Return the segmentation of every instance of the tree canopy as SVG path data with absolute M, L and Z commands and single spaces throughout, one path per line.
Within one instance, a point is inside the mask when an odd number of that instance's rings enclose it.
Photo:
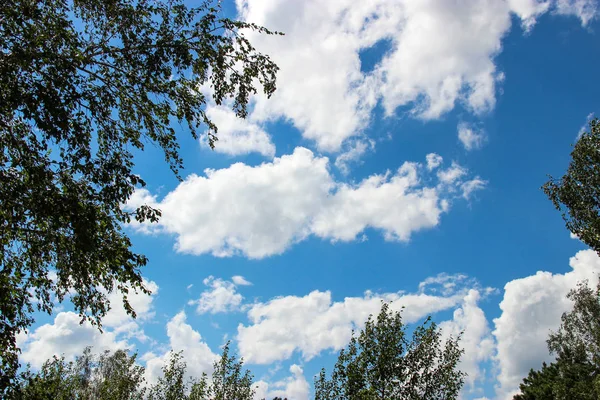
M 189 377 L 186 363 L 181 352 L 171 352 L 162 369 L 162 374 L 155 383 L 146 382 L 144 376 L 145 368 L 137 364 L 137 354 L 129 355 L 125 350 L 118 350 L 114 352 L 106 351 L 99 355 L 94 355 L 89 347 L 72 362 L 67 362 L 64 357 L 54 357 L 46 362 L 39 371 L 33 372 L 29 369 L 20 374 L 17 384 L 9 396 L 16 399 L 44 399 L 69 400 L 73 399 L 104 400 L 124 399 L 131 400 L 202 400 L 206 399 L 217 400 L 252 400 L 254 395 L 253 376 L 248 370 L 244 370 L 243 362 L 237 360 L 235 354 L 230 354 L 229 342 L 224 347 L 221 357 L 214 363 L 211 379 L 205 374 L 199 377 Z
M 552 201 L 557 209 L 561 212 L 566 223 L 567 228 L 583 242 L 600 254 L 600 120 L 594 118 L 589 122 L 588 131 L 583 133 L 577 141 L 571 154 L 571 161 L 566 174 L 560 179 L 551 178 L 543 187 L 544 191 Z
M 589 287 L 587 282 L 582 282 L 568 294 L 568 298 L 574 302 L 573 310 L 562 315 L 562 321 L 558 330 L 550 334 L 547 342 L 550 352 L 556 355 L 556 361 L 549 365 L 544 364 L 539 372 L 532 370 L 520 386 L 521 393 L 514 400 L 571 399 L 591 400 L 600 398 L 600 282 L 595 290 Z
M 136 189 L 145 185 L 143 178 L 134 172 L 134 154 L 149 145 L 162 149 L 166 163 L 178 178 L 182 165 L 175 123 L 196 138 L 205 131 L 212 146 L 217 138 L 217 128 L 205 114 L 206 101 L 231 106 L 238 117 L 246 117 L 249 96 L 261 88 L 268 97 L 274 92 L 277 67 L 268 56 L 256 51 L 243 33 L 249 29 L 267 34 L 275 33 L 259 26 L 223 17 L 218 2 L 206 1 L 197 7 L 189 7 L 181 0 L 17 0 L 0 2 L 0 245 L 0 394 L 9 385 L 18 366 L 17 334 L 33 324 L 32 314 L 36 309 L 50 314 L 56 301 L 63 301 L 68 295 L 80 317 L 99 326 L 108 309 L 107 294 L 115 289 L 123 294 L 124 308 L 135 317 L 135 312 L 127 300 L 128 290 L 145 291 L 140 270 L 147 262 L 146 256 L 134 252 L 123 226 L 134 218 L 139 221 L 157 221 L 161 212 L 145 205 L 129 213 L 122 208 Z M 199 89 L 209 87 L 211 94 Z
M 443 341 L 440 329 L 428 318 L 422 325 L 416 326 L 410 338 L 402 321 L 401 313 L 390 310 L 389 304 L 384 303 L 378 317 L 370 316 L 358 336 L 354 334 L 348 346 L 341 351 L 330 378 L 327 377 L 324 368 L 315 380 L 315 400 L 438 399 L 450 400 L 456 399 L 464 381 L 465 374 L 456 368 L 463 351 L 458 345 L 459 337 Z M 92 354 L 89 347 L 73 362 L 66 362 L 64 357 L 48 360 L 38 372 L 32 372 L 29 368 L 20 374 L 11 393 L 11 398 L 20 399 L 37 398 L 42 399 L 95 399 L 202 400 L 252 400 L 255 395 L 255 385 L 252 374 L 231 350 L 229 341 L 223 346 L 222 355 L 214 362 L 212 375 L 190 376 L 183 352 L 171 351 L 165 359 L 161 376 L 154 382 L 145 382 L 145 369 L 137 363 L 136 355 L 130 355 L 121 349 L 111 354 L 108 350 L 98 356 Z M 286 400 L 276 396 L 273 400 Z
M 253 385 L 253 376 L 249 370 L 244 370 L 242 360 L 238 361 L 235 355 L 230 354 L 230 346 L 229 341 L 223 348 L 222 356 L 213 365 L 212 380 L 205 374 L 199 377 L 186 378 L 186 364 L 181 353 L 172 353 L 169 361 L 163 368 L 163 375 L 149 391 L 148 400 L 202 400 L 206 399 L 217 400 L 252 400 L 255 392 Z
M 329 380 L 324 369 L 315 380 L 315 400 L 380 400 L 404 399 L 409 400 L 456 399 L 463 384 L 465 374 L 456 368 L 463 351 L 458 344 L 459 338 L 451 338 L 442 344 L 441 332 L 429 318 L 421 325 L 416 327 L 410 339 L 400 313 L 390 309 L 389 304 L 385 303 L 376 319 L 370 316 L 358 336 L 353 335 L 347 347 L 341 351 Z
M 100 400 L 107 399 L 144 399 L 145 390 L 144 385 L 144 368 L 136 364 L 137 355 L 129 355 L 125 350 L 118 350 L 112 353 L 107 350 L 98 356 L 91 353 L 89 346 L 74 362 L 66 362 L 64 357 L 56 357 L 46 361 L 40 370 L 35 373 L 28 369 L 20 375 L 18 384 L 11 394 L 11 397 L 22 399 L 54 399 L 59 400 L 82 399 L 95 399 Z
M 557 364 L 552 362 L 549 366 L 544 362 L 540 371 L 538 371 L 531 369 L 527 377 L 525 377 L 519 388 L 520 389 L 520 393 L 514 396 L 514 400 L 528 400 L 549 399 L 553 399 L 553 387 L 559 373 Z

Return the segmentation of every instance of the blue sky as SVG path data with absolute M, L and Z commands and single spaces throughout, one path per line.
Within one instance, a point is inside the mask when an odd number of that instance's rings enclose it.
M 53 353 L 71 357 L 90 343 L 98 349 L 138 348 L 151 380 L 155 379 L 169 349 L 183 350 L 193 373 L 207 372 L 223 341 L 230 340 L 256 376 L 259 397 L 281 395 L 301 400 L 311 397 L 313 376 L 322 366 L 330 369 L 339 350 L 370 313 L 377 313 L 381 298 L 405 307 L 405 321 L 415 324 L 431 313 L 447 335 L 465 330 L 462 368 L 470 374 L 462 394 L 464 399 L 508 399 L 528 370 L 550 359 L 544 344 L 548 331 L 558 326 L 561 313 L 569 309 L 565 294 L 581 279 L 595 280 L 600 269 L 599 257 L 569 235 L 560 216 L 540 189 L 549 174 L 560 177 L 568 165 L 571 145 L 591 114 L 599 113 L 597 66 L 600 62 L 596 0 L 376 1 L 361 4 L 351 1 L 240 0 L 225 5 L 226 12 L 286 33 L 286 37 L 251 37 L 258 49 L 271 55 L 281 68 L 276 94 L 270 99 L 254 96 L 248 121 L 237 120 L 226 108 L 208 104 L 208 113 L 221 130 L 215 152 L 181 132 L 182 153 L 185 161 L 184 182 L 180 184 L 165 166 L 158 150 L 150 148 L 138 157 L 136 169 L 150 185 L 135 194 L 130 206 L 149 203 L 164 211 L 158 226 L 128 226 L 136 249 L 151 259 L 143 273 L 155 294 L 134 296 L 141 318 L 133 323 L 115 302 L 103 336 L 89 326 L 79 326 L 67 303 L 52 316 L 41 316 L 29 335 L 21 335 L 22 360 L 38 366 Z

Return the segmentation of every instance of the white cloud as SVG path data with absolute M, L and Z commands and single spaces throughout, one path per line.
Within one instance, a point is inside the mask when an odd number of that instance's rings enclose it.
M 579 140 L 581 137 L 587 130 L 589 126 L 589 122 L 593 119 L 594 115 L 593 111 L 592 113 L 589 113 L 586 118 L 586 122 L 580 129 L 576 138 L 576 140 Z
M 523 28 L 528 32 L 535 24 L 536 18 L 542 14 L 548 11 L 550 5 L 550 1 L 540 0 L 508 0 L 508 3 L 511 10 L 521 18 Z
M 213 364 L 218 356 L 212 352 L 208 345 L 202 340 L 202 336 L 189 325 L 186 321 L 186 314 L 182 311 L 175 315 L 167 324 L 166 328 L 169 341 L 168 350 L 159 356 L 153 353 L 147 353 L 142 357 L 146 364 L 146 379 L 150 384 L 155 383 L 162 374 L 162 368 L 169 358 L 170 350 L 177 352 L 183 352 L 183 356 L 187 366 L 187 372 L 188 376 L 198 378 L 204 373 L 210 374 L 213 369 Z
M 59 356 L 64 355 L 67 361 L 72 361 L 76 356 L 81 355 L 86 346 L 93 346 L 93 351 L 98 352 L 109 350 L 126 349 L 130 347 L 128 342 L 117 337 L 117 333 L 106 329 L 103 334 L 95 327 L 88 323 L 80 324 L 81 318 L 78 314 L 71 312 L 62 312 L 57 314 L 52 324 L 45 324 L 37 328 L 25 337 L 21 337 L 19 345 L 22 350 L 20 361 L 24 363 L 29 363 L 38 370 L 46 360 L 50 359 L 55 355 Z
M 578 16 L 584 25 L 597 16 L 596 0 L 468 0 L 452 5 L 445 0 L 409 1 L 372 0 L 358 5 L 352 0 L 329 0 L 325 6 L 320 0 L 235 0 L 240 18 L 284 32 L 286 36 L 271 36 L 247 31 L 248 37 L 258 50 L 270 55 L 280 69 L 278 76 L 278 89 L 269 100 L 262 94 L 251 96 L 249 120 L 242 121 L 226 108 L 210 104 L 206 111 L 220 129 L 216 151 L 237 155 L 254 151 L 272 158 L 276 150 L 264 128 L 264 122 L 283 120 L 292 123 L 305 138 L 315 142 L 319 151 L 339 152 L 350 138 L 361 137 L 368 126 L 376 106 L 381 103 L 388 117 L 400 108 L 421 119 L 437 119 L 459 104 L 476 114 L 485 113 L 495 107 L 497 86 L 503 81 L 504 75 L 496 66 L 495 58 L 502 50 L 502 40 L 510 30 L 512 16 L 516 15 L 527 32 L 532 29 L 538 17 L 551 10 L 556 14 Z M 361 66 L 361 52 L 381 42 L 389 43 L 379 59 L 367 61 L 375 66 L 367 70 Z M 360 156 L 362 145 L 344 153 L 353 160 Z M 338 163 L 343 173 L 348 165 L 342 156 Z
M 374 79 L 361 73 L 358 52 L 366 44 L 367 38 L 362 38 L 360 32 L 364 28 L 361 19 L 376 10 L 370 6 L 350 7 L 354 3 L 347 0 L 322 2 L 317 0 L 305 1 L 253 1 L 237 0 L 238 9 L 246 20 L 285 32 L 285 36 L 269 37 L 262 35 L 251 35 L 252 43 L 260 50 L 270 55 L 280 68 L 278 75 L 278 89 L 269 101 L 261 96 L 257 97 L 253 115 L 258 120 L 270 120 L 283 118 L 293 123 L 302 133 L 304 137 L 315 141 L 320 149 L 331 151 L 339 150 L 344 140 L 359 133 L 367 124 L 372 110 L 377 101 Z
M 111 308 L 107 314 L 103 319 L 103 326 L 113 328 L 115 333 L 123 333 L 130 337 L 135 337 L 142 342 L 147 339 L 138 323 L 152 319 L 155 314 L 153 306 L 154 297 L 158 292 L 159 287 L 155 282 L 144 280 L 143 284 L 152 294 L 148 295 L 130 288 L 127 297 L 130 304 L 136 313 L 136 320 L 132 319 L 127 313 L 123 305 L 122 296 L 119 291 L 114 291 L 109 294 L 108 298 Z
M 199 314 L 203 314 L 208 312 L 212 314 L 226 312 L 235 311 L 239 309 L 244 296 L 236 292 L 236 285 L 232 282 L 227 281 L 210 276 L 203 280 L 204 285 L 210 287 L 210 289 L 203 292 L 198 300 L 190 301 L 189 300 L 188 305 L 196 305 L 196 312 Z
M 244 119 L 238 118 L 232 110 L 225 106 L 209 105 L 206 110 L 207 117 L 218 127 L 218 140 L 215 144 L 214 151 L 231 155 L 239 155 L 257 152 L 267 157 L 274 157 L 276 149 L 269 136 L 257 123 L 253 122 L 249 119 Z M 204 146 L 208 146 L 208 136 L 203 134 L 201 142 Z
M 434 170 L 442 164 L 443 160 L 442 156 L 439 155 L 435 153 L 431 153 L 426 155 L 427 169 L 430 171 Z
M 483 381 L 485 377 L 484 372 L 481 368 L 481 364 L 489 360 L 494 353 L 495 345 L 487 319 L 483 311 L 478 305 L 481 296 L 478 290 L 472 289 L 466 295 L 463 300 L 461 307 L 455 310 L 452 320 L 440 323 L 444 339 L 450 336 L 457 337 L 461 332 L 463 333 L 459 344 L 465 351 L 459 363 L 458 369 L 467 373 L 466 382 L 466 386 L 462 391 L 473 392 L 477 390 L 477 384 Z
M 338 156 L 335 161 L 335 166 L 345 175 L 349 174 L 350 170 L 350 164 L 358 163 L 360 159 L 369 149 L 373 149 L 375 145 L 374 141 L 357 140 L 352 143 L 347 150 Z
M 537 17 L 550 9 L 550 2 L 531 0 L 471 0 L 451 4 L 444 0 L 413 1 L 403 0 L 392 2 L 381 0 L 357 3 L 351 0 L 332 0 L 324 4 L 318 0 L 236 0 L 242 18 L 284 32 L 285 36 L 250 35 L 257 48 L 271 56 L 281 69 L 278 78 L 278 89 L 270 100 L 257 96 L 252 116 L 257 122 L 282 118 L 292 122 L 302 133 L 304 137 L 315 141 L 320 150 L 338 151 L 346 139 L 359 135 L 368 124 L 375 106 L 381 100 L 388 116 L 396 112 L 396 108 L 407 106 L 412 114 L 425 119 L 434 119 L 453 109 L 458 102 L 475 113 L 486 112 L 494 107 L 496 99 L 496 85 L 504 78 L 495 65 L 495 58 L 502 48 L 501 41 L 511 27 L 511 14 L 517 14 L 526 30 L 534 26 Z M 579 15 L 584 24 L 596 13 L 591 0 L 560 0 L 551 2 L 558 13 Z M 391 46 L 371 71 L 361 70 L 360 52 L 381 41 L 388 41 Z
M 99 329 L 87 322 L 80 324 L 81 318 L 78 314 L 71 312 L 61 312 L 56 315 L 53 322 L 40 326 L 28 334 L 23 333 L 19 337 L 19 346 L 22 350 L 20 361 L 30 363 L 35 368 L 39 368 L 48 359 L 55 355 L 64 355 L 67 360 L 73 360 L 75 356 L 80 355 L 86 346 L 93 346 L 94 352 L 127 348 L 131 347 L 127 340 L 134 338 L 142 342 L 146 341 L 147 337 L 139 324 L 151 319 L 154 315 L 153 306 L 154 295 L 158 292 L 158 286 L 155 282 L 144 280 L 144 284 L 153 294 L 149 295 L 129 289 L 128 300 L 138 316 L 135 320 L 127 314 L 122 304 L 122 296 L 117 290 L 108 294 L 110 309 L 102 321 L 104 333 L 100 333 Z
M 406 162 L 395 171 L 380 175 L 373 175 L 356 184 L 337 183 L 330 173 L 328 158 L 315 156 L 309 149 L 296 148 L 294 152 L 255 167 L 237 163 L 220 170 L 206 169 L 205 176 L 191 175 L 160 202 L 143 189 L 135 193 L 127 207 L 134 208 L 144 201 L 162 210 L 162 217 L 158 225 L 132 223 L 146 233 L 153 229 L 177 235 L 176 248 L 182 252 L 196 254 L 210 253 L 216 256 L 229 256 L 241 254 L 251 258 L 261 258 L 281 253 L 294 243 L 299 242 L 312 235 L 328 240 L 355 241 L 367 227 L 381 230 L 387 240 L 408 241 L 413 233 L 438 225 L 442 213 L 448 211 L 452 192 L 466 182 L 467 170 L 453 162 L 451 169 L 437 173 L 443 185 L 424 186 L 424 179 L 426 170 L 422 164 Z
M 456 284 L 453 290 L 440 294 L 431 293 L 439 282 L 429 282 L 416 293 L 391 293 L 375 294 L 367 291 L 363 297 L 347 297 L 342 301 L 334 302 L 330 292 L 314 291 L 303 297 L 293 296 L 278 297 L 265 303 L 258 303 L 251 306 L 248 312 L 249 326 L 239 325 L 237 338 L 240 354 L 248 363 L 264 364 L 287 359 L 296 351 L 300 352 L 304 360 L 309 360 L 325 350 L 338 350 L 347 345 L 353 328 L 361 328 L 368 316 L 379 312 L 382 301 L 393 301 L 391 309 L 400 310 L 404 305 L 403 317 L 405 322 L 410 323 L 442 310 L 450 309 L 460 303 L 468 292 L 467 284 L 475 284 L 459 276 L 449 276 L 445 283 L 455 280 Z
M 461 184 L 462 196 L 464 199 L 469 200 L 471 196 L 471 194 L 477 191 L 482 190 L 486 186 L 488 182 L 478 177 L 473 179 L 465 182 Z
M 401 3 L 396 12 L 399 16 L 396 32 L 392 33 L 394 42 L 393 51 L 386 55 L 378 69 L 378 73 L 382 76 L 382 88 L 383 104 L 389 116 L 400 106 L 412 105 L 412 112 L 423 119 L 435 119 L 454 108 L 456 102 L 460 101 L 475 113 L 481 113 L 494 108 L 496 84 L 501 76 L 496 69 L 493 59 L 501 49 L 501 39 L 510 27 L 510 10 L 504 1 L 466 1 L 459 4 L 451 4 L 445 1 L 416 2 L 408 0 Z
M 290 400 L 309 400 L 309 384 L 305 378 L 303 370 L 299 365 L 293 364 L 289 369 L 291 376 L 271 384 L 262 380 L 255 383 L 256 387 L 254 398 L 256 400 L 270 399 L 275 397 L 286 398 Z
M 419 292 L 423 293 L 427 291 L 434 294 L 440 294 L 447 296 L 455 293 L 459 285 L 464 285 L 468 283 L 473 283 L 469 277 L 463 274 L 458 274 L 450 275 L 445 273 L 441 273 L 435 276 L 429 277 L 419 283 Z
M 464 123 L 460 123 L 458 126 L 458 137 L 461 142 L 466 150 L 469 151 L 480 148 L 483 144 L 486 136 L 484 132 L 473 127 L 468 124 Z
M 237 275 L 231 278 L 234 284 L 238 286 L 248 286 L 252 285 L 252 283 L 246 280 L 243 276 Z
M 441 183 L 450 185 L 453 184 L 467 174 L 468 171 L 463 167 L 454 162 L 450 165 L 452 166 L 446 169 L 438 171 L 437 176 Z
M 497 342 L 497 351 L 496 360 L 498 371 L 497 399 L 512 399 L 512 395 L 518 390 L 518 385 L 527 374 L 530 368 L 538 369 L 543 361 L 549 361 L 553 358 L 548 354 L 546 342 L 549 332 L 559 327 L 561 314 L 572 309 L 572 303 L 566 297 L 568 291 L 576 287 L 577 282 L 587 279 L 595 286 L 600 268 L 600 258 L 593 250 L 579 251 L 570 261 L 571 271 L 564 274 L 555 274 L 541 271 L 534 275 L 508 282 L 505 286 L 504 298 L 500 304 L 502 315 L 494 320 L 495 328 L 493 333 Z
M 595 0 L 558 0 L 556 6 L 556 13 L 563 15 L 573 15 L 580 19 L 583 26 L 587 26 L 587 24 L 598 16 L 598 2 Z

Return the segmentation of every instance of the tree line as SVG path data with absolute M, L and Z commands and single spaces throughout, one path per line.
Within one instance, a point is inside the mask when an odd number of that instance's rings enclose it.
M 389 304 L 384 303 L 377 317 L 369 317 L 360 333 L 353 336 L 347 347 L 340 352 L 338 360 L 329 376 L 324 368 L 315 380 L 315 400 L 352 399 L 454 399 L 463 385 L 465 375 L 456 368 L 463 350 L 458 345 L 459 337 L 442 341 L 441 331 L 429 318 L 409 336 L 400 312 L 391 310 Z M 20 374 L 11 397 L 17 399 L 57 399 L 108 400 L 121 399 L 176 400 L 253 400 L 255 393 L 253 375 L 231 351 L 228 342 L 223 348 L 221 357 L 214 363 L 211 378 L 206 374 L 196 377 L 188 377 L 184 355 L 180 352 L 171 352 L 162 369 L 162 374 L 155 383 L 145 382 L 144 369 L 137 361 L 137 354 L 130 355 L 126 350 L 108 351 L 95 356 L 89 347 L 73 361 L 67 362 L 64 357 L 55 357 L 46 361 L 38 372 L 28 368 Z
M 324 368 L 314 379 L 314 400 L 453 400 L 458 398 L 466 376 L 459 368 L 459 362 L 465 351 L 459 346 L 460 336 L 442 340 L 442 331 L 428 318 L 409 335 L 401 313 L 390 308 L 390 304 L 384 302 L 377 317 L 370 316 L 358 334 L 353 334 L 347 346 L 341 350 L 330 374 Z M 229 341 L 223 348 L 221 357 L 214 363 L 211 378 L 205 373 L 198 377 L 189 377 L 183 353 L 171 351 L 156 382 L 150 383 L 145 381 L 144 367 L 137 363 L 137 354 L 121 350 L 94 355 L 89 347 L 73 361 L 67 362 L 64 357 L 55 356 L 45 362 L 39 371 L 32 371 L 29 367 L 19 375 L 9 397 L 13 399 L 150 400 L 254 400 L 255 384 L 253 375 L 231 351 Z M 548 348 L 557 358 L 549 365 L 544 363 L 539 370 L 531 370 L 520 386 L 520 392 L 513 400 L 594 400 L 600 397 L 600 282 L 594 291 L 586 282 L 582 282 L 567 295 L 574 303 L 573 311 L 563 313 L 561 326 L 549 335 Z

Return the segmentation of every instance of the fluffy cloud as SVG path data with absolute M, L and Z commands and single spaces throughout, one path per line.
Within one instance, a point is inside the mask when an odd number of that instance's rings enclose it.
M 55 318 L 52 324 L 44 324 L 25 337 L 21 338 L 18 344 L 22 350 L 20 361 L 24 363 L 29 363 L 36 369 L 40 368 L 44 362 L 55 355 L 59 356 L 63 355 L 68 362 L 74 360 L 75 356 L 80 355 L 86 346 L 93 346 L 95 353 L 107 350 L 127 349 L 131 346 L 124 340 L 120 340 L 115 332 L 106 329 L 103 334 L 95 327 L 88 323 L 80 324 L 81 320 L 78 314 L 71 312 L 60 312 Z
M 210 289 L 203 292 L 198 300 L 188 302 L 189 305 L 196 305 L 196 309 L 197 313 L 202 314 L 208 312 L 212 314 L 223 312 L 235 311 L 239 309 L 244 296 L 236 292 L 236 284 L 231 282 L 210 276 L 203 280 L 204 285 L 210 287 Z M 241 278 L 242 282 L 246 282 L 243 277 L 235 277 L 239 283 Z
M 373 149 L 375 146 L 375 142 L 371 140 L 372 141 L 361 140 L 357 140 L 350 144 L 347 150 L 338 156 L 335 161 L 335 166 L 345 175 L 349 174 L 350 170 L 350 165 L 353 164 L 358 163 L 363 155 L 369 150 Z
M 584 25 L 598 14 L 594 0 L 469 0 L 456 4 L 441 0 L 414 1 L 410 0 L 395 1 L 375 0 L 358 4 L 351 0 L 332 0 L 324 4 L 318 0 L 236 0 L 241 18 L 287 33 L 282 37 L 249 34 L 258 49 L 271 55 L 280 68 L 277 91 L 270 100 L 260 96 L 255 98 L 252 120 L 257 121 L 284 119 L 290 121 L 301 131 L 304 137 L 315 141 L 321 151 L 339 151 L 346 139 L 359 135 L 368 124 L 375 106 L 381 101 L 388 116 L 401 107 L 407 107 L 414 116 L 433 120 L 452 110 L 458 102 L 474 113 L 486 112 L 494 107 L 496 99 L 496 86 L 504 77 L 495 64 L 495 58 L 502 48 L 502 39 L 510 29 L 512 14 L 520 18 L 526 30 L 531 29 L 540 15 L 551 10 L 559 14 L 577 15 Z M 360 52 L 382 42 L 388 43 L 387 49 L 371 70 L 361 65 Z
M 427 170 L 431 171 L 435 169 L 441 165 L 443 161 L 443 158 L 439 155 L 435 153 L 431 153 L 426 155 Z
M 292 122 L 302 133 L 304 137 L 315 141 L 320 148 L 329 151 L 338 151 L 344 140 L 359 133 L 367 124 L 371 111 L 377 102 L 374 79 L 361 73 L 358 53 L 366 39 L 360 39 L 361 21 L 355 21 L 370 14 L 368 7 L 349 7 L 353 2 L 346 0 L 323 3 L 315 0 L 298 2 L 293 0 L 279 1 L 253 1 L 237 0 L 237 6 L 243 18 L 286 33 L 283 37 L 267 37 L 263 35 L 251 35 L 252 42 L 260 50 L 270 55 L 280 68 L 278 75 L 278 89 L 270 100 L 257 96 L 252 118 L 265 121 L 283 118 Z
M 550 7 L 550 2 L 545 0 L 508 0 L 507 2 L 511 10 L 521 18 L 523 28 L 528 32 L 535 24 L 536 18 L 542 14 L 546 13 Z
M 467 181 L 461 184 L 462 196 L 465 200 L 469 200 L 471 195 L 475 192 L 485 188 L 488 182 L 478 177 L 477 178 Z
M 291 376 L 271 384 L 262 380 L 256 382 L 256 391 L 254 397 L 255 400 L 261 400 L 274 397 L 287 398 L 291 400 L 309 400 L 309 384 L 304 376 L 303 369 L 294 363 L 289 369 Z
M 380 309 L 382 300 L 392 302 L 392 309 L 399 310 L 404 306 L 403 317 L 406 323 L 414 322 L 424 317 L 442 310 L 450 309 L 460 303 L 468 292 L 467 286 L 475 284 L 462 276 L 445 276 L 444 283 L 454 282 L 454 287 L 450 289 L 439 281 L 426 282 L 416 294 L 394 293 L 375 294 L 367 291 L 363 297 L 348 297 L 341 301 L 334 302 L 330 292 L 314 291 L 305 296 L 287 296 L 274 299 L 265 303 L 259 303 L 252 305 L 248 312 L 249 326 L 239 324 L 237 339 L 241 356 L 250 363 L 264 364 L 287 359 L 296 351 L 300 352 L 304 360 L 309 360 L 327 349 L 338 350 L 347 344 L 351 336 L 352 329 L 361 327 L 370 314 L 376 314 Z
M 248 286 L 252 285 L 252 283 L 246 280 L 243 276 L 237 275 L 231 278 L 233 283 L 236 285 L 241 286 Z
M 557 0 L 556 9 L 556 13 L 563 15 L 570 15 L 578 17 L 581 21 L 583 26 L 587 26 L 590 21 L 598 17 L 598 4 L 596 0 Z
M 215 151 L 231 155 L 240 155 L 252 152 L 257 152 L 267 157 L 273 157 L 275 154 L 275 147 L 267 133 L 256 123 L 248 119 L 243 119 L 236 117 L 235 113 L 229 108 L 224 106 L 209 105 L 206 110 L 207 115 L 218 128 L 218 140 L 215 144 Z M 208 146 L 208 139 L 205 134 L 201 142 L 203 146 Z
M 449 185 L 452 185 L 466 175 L 468 171 L 464 168 L 456 163 L 453 162 L 451 166 L 447 169 L 438 171 L 437 176 L 441 183 Z
M 478 290 L 472 289 L 464 296 L 461 306 L 454 311 L 452 320 L 440 323 L 444 339 L 451 335 L 456 338 L 462 332 L 460 345 L 465 351 L 458 366 L 459 370 L 467 373 L 465 390 L 471 392 L 475 391 L 478 383 L 482 382 L 485 377 L 480 365 L 489 360 L 494 353 L 495 345 L 487 319 L 483 311 L 478 305 L 481 295 Z
M 216 256 L 231 256 L 239 253 L 251 258 L 261 258 L 281 253 L 291 245 L 313 235 L 328 240 L 354 241 L 362 231 L 369 227 L 381 230 L 387 240 L 408 241 L 414 232 L 436 226 L 439 222 L 441 214 L 447 211 L 456 191 L 469 182 L 466 169 L 454 163 L 449 169 L 438 172 L 439 182 L 434 186 L 424 186 L 424 180 L 436 180 L 425 175 L 426 169 L 422 164 L 406 162 L 395 171 L 371 176 L 357 184 L 337 183 L 330 173 L 328 158 L 315 156 L 309 149 L 297 148 L 293 153 L 255 167 L 237 163 L 220 170 L 206 169 L 205 176 L 191 175 L 160 202 L 146 190 L 138 190 L 126 207 L 133 208 L 145 203 L 150 204 L 162 210 L 162 217 L 158 225 L 133 225 L 146 232 L 152 228 L 177 235 L 176 247 L 178 251 L 194 254 L 210 253 Z M 477 188 L 469 185 L 471 191 Z
M 478 130 L 466 123 L 462 123 L 458 125 L 458 137 L 460 141 L 463 145 L 466 150 L 469 151 L 480 148 L 483 144 L 485 140 L 485 132 Z
M 545 342 L 550 331 L 559 328 L 561 314 L 572 309 L 572 304 L 566 297 L 568 291 L 576 287 L 577 282 L 587 279 L 595 286 L 600 272 L 600 258 L 593 250 L 579 251 L 570 261 L 571 271 L 564 274 L 554 274 L 547 272 L 539 272 L 535 275 L 511 281 L 505 285 L 504 297 L 500 305 L 502 312 L 501 316 L 494 320 L 495 328 L 493 332 L 497 342 L 496 364 L 499 370 L 497 392 L 497 399 L 511 399 L 519 384 L 531 368 L 540 368 L 542 361 L 551 361 Z
M 158 285 L 152 281 L 144 280 L 144 284 L 153 294 L 149 295 L 129 289 L 128 300 L 137 313 L 136 321 L 126 313 L 122 303 L 122 296 L 117 292 L 108 293 L 108 298 L 111 308 L 103 320 L 103 335 L 98 329 L 87 322 L 81 324 L 81 318 L 78 314 L 71 312 L 61 312 L 57 314 L 53 322 L 40 326 L 28 334 L 21 334 L 18 341 L 18 345 L 22 350 L 20 361 L 29 363 L 35 368 L 39 368 L 48 359 L 55 355 L 64 355 L 67 360 L 73 360 L 75 356 L 80 355 L 86 346 L 93 346 L 95 352 L 130 348 L 129 339 L 134 338 L 144 343 L 147 338 L 139 324 L 154 317 L 153 304 L 154 296 L 158 291 Z
M 136 313 L 136 320 L 132 319 L 127 313 L 123 305 L 122 299 L 122 295 L 116 291 L 111 292 L 108 296 L 111 308 L 103 320 L 103 325 L 114 329 L 114 332 L 119 334 L 123 333 L 128 337 L 135 337 L 142 342 L 147 339 L 139 323 L 152 319 L 155 314 L 153 306 L 154 296 L 158 293 L 159 287 L 155 282 L 143 280 L 143 284 L 151 293 L 151 295 L 147 295 L 140 291 L 130 289 L 127 298 L 130 304 Z
M 186 321 L 186 314 L 182 311 L 173 317 L 167 324 L 166 328 L 169 341 L 169 351 L 165 352 L 161 355 L 157 355 L 153 353 L 146 353 L 142 358 L 146 363 L 146 380 L 150 383 L 155 383 L 162 374 L 162 368 L 169 359 L 170 351 L 179 352 L 183 352 L 184 358 L 187 365 L 187 372 L 188 376 L 198 378 L 204 373 L 212 373 L 213 365 L 218 356 L 212 352 L 208 345 L 202 340 L 202 336 L 189 325 Z

